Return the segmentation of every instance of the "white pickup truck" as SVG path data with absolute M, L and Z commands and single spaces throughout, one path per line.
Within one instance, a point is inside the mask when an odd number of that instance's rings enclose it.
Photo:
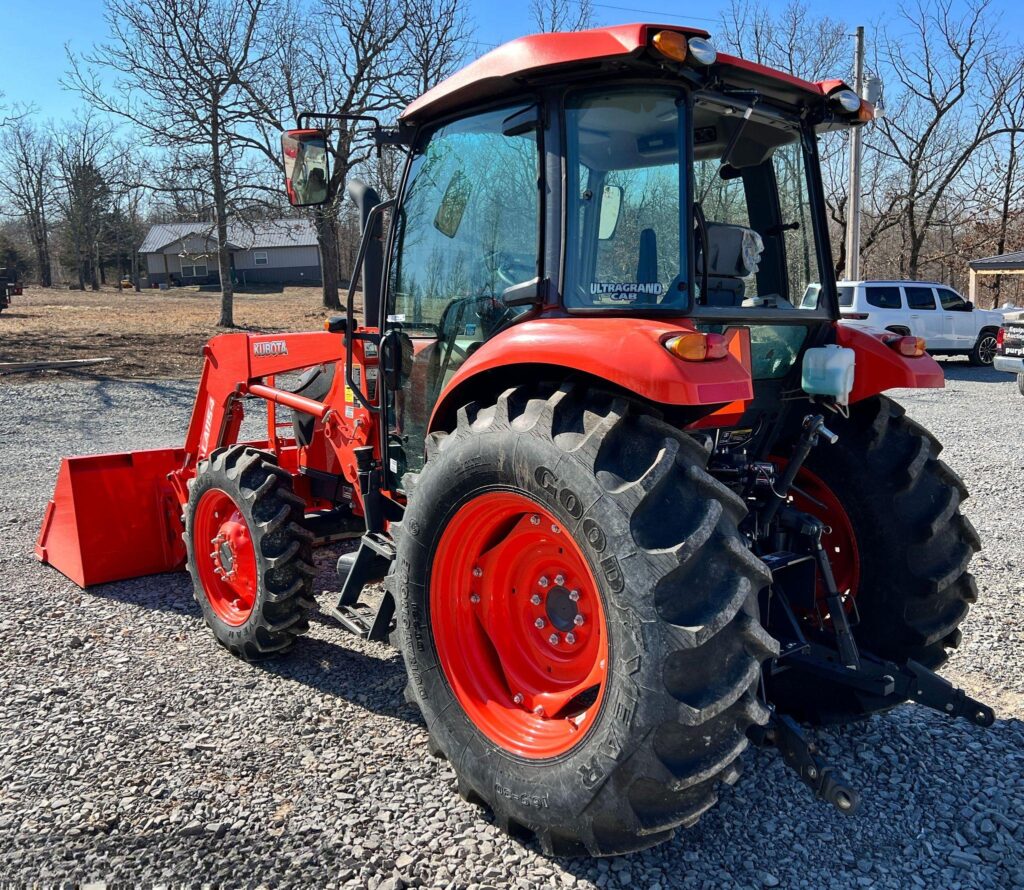
M 1003 318 L 1001 312 L 978 309 L 949 286 L 932 282 L 885 280 L 837 282 L 842 324 L 873 330 L 888 330 L 923 338 L 931 355 L 967 355 L 973 365 L 991 366 L 996 350 L 996 337 Z M 805 292 L 801 306 L 816 306 L 819 286 L 812 283 Z

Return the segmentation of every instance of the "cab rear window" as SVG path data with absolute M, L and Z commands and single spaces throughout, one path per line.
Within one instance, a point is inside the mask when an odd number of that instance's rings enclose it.
M 866 300 L 868 304 L 874 307 L 882 309 L 900 309 L 902 306 L 900 291 L 899 287 L 891 286 L 875 286 L 866 288 Z
M 849 286 L 841 286 L 837 288 L 839 307 L 850 307 L 853 305 L 854 295 L 854 288 Z

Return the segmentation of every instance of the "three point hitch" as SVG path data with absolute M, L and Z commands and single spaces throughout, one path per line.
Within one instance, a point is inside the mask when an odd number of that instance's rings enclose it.
M 823 538 L 828 529 L 821 520 L 792 506 L 789 496 L 801 467 L 821 438 L 833 445 L 839 438 L 825 427 L 822 415 L 804 417 L 801 433 L 783 475 L 769 488 L 770 497 L 757 516 L 758 536 L 762 542 L 784 539 L 798 546 L 760 554 L 772 572 L 773 580 L 763 604 L 770 630 L 781 642 L 781 654 L 765 670 L 772 675 L 791 670 L 804 674 L 809 682 L 823 681 L 870 701 L 873 711 L 911 700 L 954 718 L 959 716 L 982 728 L 994 725 L 994 711 L 914 660 L 897 664 L 860 649 L 852 630 L 851 615 L 856 619 L 856 604 L 845 602 L 836 582 Z M 785 761 L 812 790 L 816 797 L 834 805 L 843 815 L 855 813 L 861 797 L 822 757 L 794 720 L 773 709 L 767 726 L 752 729 L 749 736 L 756 746 L 777 748 Z M 820 628 L 807 634 L 786 589 L 795 573 L 802 572 L 803 587 L 811 580 L 828 613 L 818 615 Z

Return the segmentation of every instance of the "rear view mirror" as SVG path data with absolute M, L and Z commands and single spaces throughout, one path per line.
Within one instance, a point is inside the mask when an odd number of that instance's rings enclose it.
M 615 233 L 621 210 L 623 189 L 619 186 L 604 186 L 602 194 L 598 236 L 600 241 L 609 240 Z
M 330 176 L 326 135 L 324 130 L 290 130 L 282 134 L 282 153 L 288 200 L 292 206 L 313 206 L 323 204 L 328 200 Z

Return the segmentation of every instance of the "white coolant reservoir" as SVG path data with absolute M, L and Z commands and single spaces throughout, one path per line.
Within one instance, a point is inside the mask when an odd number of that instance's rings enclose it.
M 853 387 L 855 354 L 853 350 L 836 345 L 827 345 L 822 347 L 807 349 L 804 354 L 802 368 L 802 388 L 809 395 L 833 396 L 839 404 L 846 405 Z

